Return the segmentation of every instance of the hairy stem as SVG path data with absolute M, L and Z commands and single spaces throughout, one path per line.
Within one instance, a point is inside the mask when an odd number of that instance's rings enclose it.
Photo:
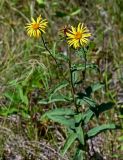
M 55 58 L 52 54 L 51 52 L 47 46 L 45 40 L 44 42 L 43 34 L 42 37 L 42 41 L 45 48 L 48 52 L 52 58 L 55 62 L 58 67 L 58 64 Z
M 87 61 L 86 52 L 83 48 L 84 54 L 84 60 L 85 68 L 83 72 L 83 82 L 85 80 L 86 74 L 86 69 Z
M 68 55 L 69 53 L 69 67 L 70 77 L 71 89 L 74 102 L 75 107 L 77 112 L 78 112 L 78 108 L 76 104 L 75 93 L 76 95 L 74 86 L 72 76 L 71 63 L 71 53 L 69 51 Z
M 59 69 L 60 69 L 59 65 L 56 59 L 52 54 L 48 47 L 47 46 L 45 41 L 43 37 L 43 34 L 42 37 L 42 41 L 45 48 L 48 52 L 52 58 L 55 62 L 58 70 Z M 62 74 L 62 76 L 66 81 L 70 81 L 68 80 L 67 80 L 65 76 Z M 58 75 L 59 75 L 59 74 L 58 73 Z

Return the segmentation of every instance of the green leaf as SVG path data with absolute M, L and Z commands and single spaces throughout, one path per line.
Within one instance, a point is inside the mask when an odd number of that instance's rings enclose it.
M 96 102 L 90 98 L 89 98 L 85 96 L 84 98 L 83 96 L 83 99 L 86 103 L 92 107 L 94 107 L 95 109 L 96 103 Z
M 49 104 L 48 100 L 44 99 L 42 101 L 41 99 L 38 103 L 38 104 L 42 104 L 46 105 Z
M 96 83 L 91 86 L 92 90 L 92 92 L 94 92 L 104 87 L 104 83 Z
M 76 114 L 78 115 L 74 115 L 75 123 L 75 128 L 77 135 L 78 139 L 83 146 L 84 144 L 84 134 L 81 126 L 81 122 L 83 119 L 83 114 L 81 113 Z
M 38 3 L 42 5 L 43 4 L 45 3 L 45 0 L 37 0 Z
M 76 153 L 73 159 L 74 160 L 84 160 L 84 151 L 83 153 L 82 149 L 77 148 Z
M 74 99 L 67 96 L 61 95 L 52 95 L 52 98 L 48 99 L 49 100 L 43 99 L 45 100 L 41 100 L 37 103 L 42 104 L 48 104 L 58 102 L 68 102 L 73 100 Z
M 106 103 L 102 103 L 101 105 L 96 105 L 96 107 L 94 108 L 90 108 L 89 111 L 88 109 L 84 115 L 84 122 L 87 123 L 88 123 L 91 118 L 93 118 L 93 117 L 95 114 L 97 118 L 98 117 L 100 113 L 101 113 L 110 109 L 113 107 L 114 103 L 110 102 Z
M 95 113 L 97 117 L 99 114 L 112 108 L 114 104 L 113 102 L 109 102 L 107 103 L 102 103 L 102 104 L 97 106 L 96 108 L 96 112 Z
M 102 132 L 106 130 L 116 129 L 116 125 L 114 124 L 103 124 L 103 125 L 93 128 L 87 132 L 88 139 L 89 138 L 91 138 Z
M 75 128 L 75 123 L 74 119 L 70 118 L 66 118 L 63 116 L 56 116 L 48 115 L 48 118 L 54 121 L 55 122 L 59 123 L 66 126 L 71 128 Z
M 66 108 L 59 108 L 51 110 L 47 112 L 42 116 L 50 116 L 48 115 L 57 116 L 68 116 L 75 115 L 75 113 L 72 109 Z
M 86 88 L 85 91 L 88 97 L 90 97 L 91 94 L 96 91 L 102 88 L 103 86 L 104 88 L 104 84 L 102 83 L 97 83 L 95 84 L 94 84 Z
M 74 118 L 77 125 L 78 124 L 83 120 L 83 113 L 79 113 L 75 115 L 74 114 Z
M 123 144 L 121 147 L 121 151 L 123 151 Z
M 95 108 L 96 104 L 96 102 L 92 99 L 86 96 L 86 94 L 80 92 L 80 93 L 77 94 L 77 105 L 87 104 L 92 107 Z
M 28 119 L 30 118 L 30 114 L 26 113 L 23 109 L 22 111 L 20 111 L 23 118 Z
M 0 112 L 0 115 L 5 116 L 11 115 L 17 113 L 18 113 L 18 109 L 14 108 L 4 108 L 6 109 L 2 109 Z
M 77 138 L 77 134 L 75 133 L 71 133 L 67 139 L 63 148 L 61 152 L 62 155 L 64 156 L 67 151 L 72 144 L 76 139 Z
M 17 79 L 10 81 L 9 84 L 11 86 L 16 86 L 17 84 Z
M 74 99 L 68 96 L 66 96 L 59 94 L 55 94 L 57 95 L 52 95 L 52 98 L 49 99 L 49 103 L 58 102 L 65 102 L 72 101 Z
M 52 89 L 52 90 L 49 94 L 49 99 L 52 99 L 52 97 L 55 93 L 59 91 L 63 88 L 67 86 L 68 86 L 69 83 L 66 81 L 61 82 L 60 84 L 56 85 L 54 89 Z
M 93 118 L 94 114 L 95 113 L 91 110 L 89 109 L 84 113 L 83 118 L 84 116 L 84 124 L 86 124 Z
M 72 13 L 68 14 L 71 16 L 74 16 L 80 13 L 81 12 L 81 8 L 79 8 L 75 9 Z
M 60 108 L 62 109 L 56 109 L 46 112 L 41 118 L 41 120 L 49 118 L 50 119 L 54 121 L 62 124 L 66 126 L 73 127 L 74 129 L 75 123 L 74 117 L 73 119 L 72 117 L 75 113 L 73 110 L 69 109 L 64 109 Z
M 27 105 L 28 105 L 28 98 L 25 94 L 24 96 L 23 89 L 22 87 L 18 85 L 17 88 L 17 90 L 19 94 L 20 98 L 22 102 L 23 103 Z
M 40 104 L 48 104 L 58 102 L 68 102 L 73 101 L 73 99 L 70 95 L 66 96 L 59 94 L 54 95 L 56 94 L 52 95 L 52 99 L 50 96 L 49 99 L 43 99 L 38 102 Z
M 5 92 L 4 96 L 10 100 L 12 103 L 14 100 L 14 96 L 15 98 L 14 93 L 7 91 L 9 92 Z
M 120 141 L 123 141 L 123 136 L 121 136 L 117 139 Z
M 57 54 L 57 59 L 62 60 L 66 62 L 70 61 L 69 60 L 68 55 L 65 55 L 65 54 L 61 52 Z
M 85 144 L 84 139 L 84 134 L 83 130 L 81 126 L 81 123 L 78 128 L 77 126 L 76 129 L 77 137 L 79 141 L 83 146 Z
M 78 83 L 79 80 L 80 82 L 79 77 L 79 73 L 77 72 L 73 72 L 72 75 L 72 80 L 74 85 Z
M 119 118 L 123 119 L 123 115 L 119 115 Z

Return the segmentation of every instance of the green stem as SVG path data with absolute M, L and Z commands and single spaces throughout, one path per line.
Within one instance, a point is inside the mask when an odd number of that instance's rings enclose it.
M 69 67 L 70 77 L 71 89 L 74 102 L 75 107 L 78 114 L 78 108 L 76 104 L 76 102 L 75 95 L 76 95 L 74 86 L 73 81 L 72 75 L 71 64 L 71 53 L 69 51 L 68 55 L 69 53 Z
M 47 46 L 45 41 L 44 40 L 43 35 L 40 37 L 42 37 L 42 41 L 45 48 L 49 53 L 52 58 L 55 62 L 58 67 L 58 64 L 55 58 L 52 54 L 48 47 Z
M 45 48 L 48 52 L 54 61 L 55 61 L 57 68 L 58 70 L 60 68 L 58 63 L 56 59 L 52 54 L 48 47 L 47 46 L 45 41 L 43 37 L 43 34 L 42 37 L 41 36 L 43 44 Z M 62 73 L 62 77 L 67 81 L 68 81 L 64 75 Z
M 83 48 L 84 54 L 84 58 L 85 68 L 83 72 L 83 82 L 85 80 L 86 74 L 86 69 L 87 61 L 86 52 Z

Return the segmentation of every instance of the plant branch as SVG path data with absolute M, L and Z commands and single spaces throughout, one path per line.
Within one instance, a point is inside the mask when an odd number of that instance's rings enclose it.
M 42 41 L 45 48 L 49 53 L 52 58 L 55 62 L 58 67 L 58 64 L 55 58 L 52 54 L 48 47 L 47 46 L 45 41 L 44 40 L 43 35 L 40 37 L 42 37 Z
M 74 102 L 74 104 L 76 108 L 76 109 L 78 113 L 78 108 L 76 104 L 75 93 L 76 95 L 75 90 L 72 77 L 71 64 L 71 53 L 67 53 L 69 54 L 69 67 L 70 77 L 71 89 Z
M 83 51 L 84 55 L 84 60 L 85 68 L 83 72 L 83 82 L 85 80 L 86 74 L 86 69 L 87 61 L 86 52 L 83 48 L 84 53 Z
M 45 48 L 48 52 L 54 61 L 55 61 L 57 68 L 58 70 L 60 68 L 58 62 L 57 62 L 55 57 L 53 56 L 51 52 L 47 46 L 45 41 L 43 37 L 43 34 L 42 36 L 42 41 Z M 66 81 L 70 81 L 68 80 L 67 80 L 65 76 L 62 74 L 62 76 Z

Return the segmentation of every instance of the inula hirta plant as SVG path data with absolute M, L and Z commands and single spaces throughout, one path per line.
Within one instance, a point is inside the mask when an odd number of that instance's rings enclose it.
M 47 26 L 47 22 L 48 23 L 46 19 L 42 19 L 41 14 L 37 19 L 35 22 L 34 18 L 31 18 L 32 22 L 31 22 L 26 25 L 27 33 L 30 37 L 32 36 L 38 38 L 41 36 L 42 32 L 45 33 L 45 30 Z
M 64 81 L 62 80 L 50 90 L 46 98 L 41 100 L 37 103 L 44 105 L 49 105 L 50 103 L 55 104 L 55 109 L 51 110 L 43 114 L 40 119 L 42 122 L 48 119 L 50 119 L 67 127 L 68 131 L 67 138 L 64 146 L 61 153 L 64 156 L 73 143 L 76 142 L 76 149 L 75 156 L 72 158 L 75 160 L 84 160 L 91 159 L 90 154 L 89 148 L 93 148 L 94 146 L 88 147 L 88 140 L 90 140 L 101 132 L 107 130 L 116 129 L 115 123 L 100 124 L 96 121 L 101 113 L 108 110 L 112 108 L 113 104 L 112 102 L 98 104 L 99 100 L 95 100 L 94 93 L 95 92 L 103 88 L 105 84 L 100 82 L 93 83 L 89 86 L 86 86 L 84 82 L 86 79 L 86 72 L 91 69 L 99 71 L 98 65 L 92 63 L 88 63 L 88 60 L 86 56 L 90 52 L 89 46 L 89 42 L 91 35 L 89 30 L 83 23 L 79 23 L 77 27 L 66 27 L 63 29 L 64 33 L 64 37 L 67 41 L 68 45 L 72 48 L 69 50 L 67 50 L 67 55 L 63 57 L 64 62 L 67 63 L 69 76 L 69 80 L 64 77 Z M 32 17 L 32 22 L 27 24 L 26 29 L 29 36 L 37 37 L 37 38 L 41 37 L 43 44 L 45 48 L 56 62 L 56 66 L 59 70 L 59 57 L 61 58 L 59 54 L 54 55 L 51 50 L 47 47 L 47 43 L 45 43 L 43 36 L 48 23 L 46 19 L 43 20 L 41 16 L 39 16 L 36 22 Z M 62 104 L 66 105 L 66 103 L 70 104 L 70 107 L 66 107 L 56 108 L 58 102 Z M 93 127 L 87 127 L 90 122 L 95 116 L 96 120 Z M 77 61 L 79 56 L 80 60 L 74 63 L 72 57 L 76 58 L 77 55 Z M 65 93 L 60 90 L 67 88 Z M 72 52 L 73 56 L 70 56 Z M 84 110 L 82 109 L 84 105 Z

